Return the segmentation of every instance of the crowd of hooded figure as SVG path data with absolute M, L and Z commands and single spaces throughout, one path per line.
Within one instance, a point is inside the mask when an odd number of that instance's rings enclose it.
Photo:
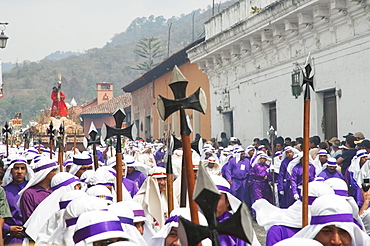
M 296 245 L 298 238 L 307 238 L 314 239 L 324 245 L 370 245 L 370 219 L 369 215 L 370 183 L 370 143 L 360 131 L 354 134 L 348 133 L 341 142 L 336 136 L 321 143 L 319 136 L 314 136 L 309 139 L 309 159 L 308 174 L 309 182 L 308 197 L 310 216 L 310 224 L 302 229 L 302 194 L 303 172 L 303 138 L 298 138 L 293 142 L 290 137 L 285 138 L 279 137 L 275 138 L 272 147 L 267 139 L 255 139 L 252 145 L 242 148 L 238 139 L 232 136 L 229 146 L 221 146 L 219 162 L 222 166 L 221 171 L 222 175 L 231 185 L 232 194 L 247 204 L 259 225 L 264 227 L 267 232 L 266 239 L 266 246 L 275 245 Z M 344 213 L 344 206 L 348 206 L 348 210 Z M 316 201 L 320 196 L 320 203 Z
M 91 150 L 80 152 L 72 149 L 66 152 L 62 172 L 55 158 L 57 154 L 39 145 L 25 150 L 9 149 L 9 155 L 5 157 L 5 146 L 0 145 L 0 152 L 5 170 L 0 191 L 0 223 L 2 227 L 2 242 L 6 245 L 16 244 L 57 245 L 161 245 L 170 246 L 181 245 L 178 235 L 179 215 L 191 220 L 187 197 L 186 206 L 180 208 L 182 157 L 181 147 L 169 155 L 166 145 L 159 143 L 152 144 L 140 141 L 126 141 L 123 146 L 122 171 L 122 201 L 117 202 L 117 166 L 114 148 L 98 148 L 99 167 L 95 170 Z M 253 144 L 244 148 L 236 137 L 217 143 L 207 141 L 198 151 L 192 150 L 192 160 L 195 179 L 200 165 L 207 171 L 221 194 L 215 213 L 219 223 L 227 219 L 236 212 L 242 202 L 247 205 L 259 225 L 267 229 L 266 245 L 296 245 L 301 242 L 305 245 L 370 245 L 370 219 L 368 207 L 370 200 L 369 186 L 370 170 L 368 155 L 370 143 L 360 132 L 346 136 L 343 142 L 335 138 L 322 143 L 317 136 L 310 138 L 309 182 L 309 225 L 302 228 L 302 143 L 301 137 L 293 141 L 281 137 L 275 138 L 273 146 L 266 140 L 255 139 Z M 168 158 L 172 158 L 173 172 L 173 188 L 174 210 L 169 212 L 167 202 L 167 184 L 165 164 Z M 219 235 L 220 245 L 249 245 L 244 241 L 233 236 Z M 200 210 L 199 219 L 200 225 L 208 225 Z M 254 232 L 251 245 L 261 245 Z M 201 245 L 211 245 L 211 241 L 205 238 Z
M 186 196 L 186 206 L 180 208 L 182 149 L 175 150 L 169 157 L 165 144 L 152 144 L 140 141 L 126 141 L 123 148 L 122 167 L 122 201 L 117 202 L 117 164 L 114 148 L 104 147 L 97 147 L 98 167 L 95 171 L 94 160 L 91 149 L 81 152 L 75 149 L 66 152 L 62 168 L 57 161 L 58 153 L 38 145 L 26 149 L 10 148 L 9 155 L 5 157 L 6 149 L 5 145 L 0 145 L 0 151 L 5 172 L 2 179 L 2 188 L 0 188 L 0 225 L 2 222 L 2 244 L 9 245 L 19 244 L 52 245 L 149 245 L 181 245 L 177 233 L 179 215 L 190 220 L 189 200 Z M 211 175 L 221 194 L 215 213 L 219 222 L 226 220 L 238 209 L 241 201 L 231 194 L 229 183 L 219 175 L 220 170 Z M 174 179 L 173 186 L 174 210 L 168 211 L 166 169 L 164 168 L 166 159 L 172 158 Z M 199 166 L 204 164 L 206 169 L 213 171 L 203 155 L 193 151 L 193 167 L 195 178 Z M 249 244 L 233 236 L 219 235 L 222 245 L 247 245 Z M 199 211 L 199 220 L 201 225 L 208 225 L 205 218 Z M 205 238 L 201 245 L 211 245 L 211 241 Z M 251 245 L 260 245 L 255 235 Z

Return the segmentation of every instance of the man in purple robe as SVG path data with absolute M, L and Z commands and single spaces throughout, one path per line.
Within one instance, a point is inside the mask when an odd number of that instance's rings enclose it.
M 154 157 L 156 161 L 157 166 L 164 167 L 165 167 L 164 157 L 166 153 L 165 148 L 165 146 L 163 146 L 155 153 Z
M 122 182 L 126 189 L 129 193 L 131 197 L 134 197 L 138 191 L 138 190 L 137 186 L 135 182 L 127 178 L 125 178 L 126 174 L 126 166 L 124 160 L 122 163 Z M 113 157 L 108 160 L 108 165 L 112 167 L 115 171 L 117 171 L 115 157 Z M 111 159 L 111 163 L 110 161 Z
M 140 171 L 135 169 L 138 168 L 140 169 L 145 167 L 143 166 L 138 167 L 139 164 L 137 163 L 136 162 L 132 156 L 125 155 L 127 156 L 124 157 L 124 161 L 126 164 L 127 169 L 126 174 L 126 178 L 132 181 L 136 184 L 138 190 L 139 189 L 140 189 L 146 178 L 146 176 Z
M 261 154 L 256 160 L 257 164 L 256 162 L 250 171 L 249 184 L 251 188 L 251 194 L 252 204 L 257 200 L 263 198 L 270 202 L 271 204 L 273 201 L 271 188 L 268 182 L 272 179 L 270 174 L 268 171 L 269 165 L 268 167 L 267 160 L 271 161 L 271 159 L 265 154 Z
M 3 229 L 4 243 L 5 245 L 18 244 L 22 244 L 25 235 L 23 231 L 23 222 L 21 212 L 19 207 L 17 204 L 19 197 L 18 193 L 25 187 L 28 182 L 27 180 L 32 176 L 33 172 L 32 169 L 28 170 L 28 165 L 26 159 L 20 158 L 12 161 L 7 171 L 4 176 L 3 186 L 9 206 L 12 217 L 6 218 L 4 224 Z
M 250 209 L 251 205 L 251 200 L 250 196 L 249 189 L 247 189 L 247 184 L 249 177 L 250 167 L 251 169 L 250 161 L 247 157 L 246 159 L 246 154 L 244 150 L 240 149 L 234 158 L 230 159 L 229 163 L 229 167 L 231 172 L 231 188 L 232 194 L 238 198 L 240 200 L 245 202 Z
M 230 193 L 230 184 L 225 180 L 219 176 L 212 175 L 211 177 L 213 181 L 218 189 L 221 195 L 216 207 L 216 219 L 218 223 L 220 223 L 231 217 L 232 214 L 230 210 L 236 211 L 240 204 L 240 201 Z M 245 246 L 246 242 L 238 238 L 232 236 L 226 235 L 219 235 L 220 245 L 235 246 Z
M 26 222 L 30 216 L 39 204 L 54 191 L 51 188 L 51 181 L 54 176 L 59 170 L 57 163 L 53 160 L 45 156 L 39 161 L 35 165 L 33 170 L 35 174 L 33 178 L 28 182 L 24 189 L 19 192 L 20 198 L 20 208 L 22 216 L 23 222 Z
M 294 203 L 294 200 L 292 191 L 290 187 L 291 185 L 289 179 L 289 173 L 287 172 L 287 168 L 289 164 L 293 159 L 294 153 L 293 147 L 289 146 L 288 146 L 284 148 L 283 160 L 281 163 L 279 171 L 278 181 L 278 185 L 277 185 L 279 193 L 279 203 L 281 208 L 287 208 Z
M 274 245 L 279 242 L 285 239 L 290 238 L 298 232 L 301 228 L 295 228 L 282 225 L 273 225 L 268 231 L 266 237 L 266 246 L 270 246 Z
M 326 167 L 318 176 L 318 177 L 322 177 L 325 180 L 332 178 L 339 178 L 343 180 L 345 180 L 342 174 L 342 173 L 337 170 L 337 166 L 336 159 L 334 158 L 329 158 L 326 164 L 325 163 Z
M 303 164 L 302 166 L 303 158 L 303 154 L 298 157 L 296 157 L 294 161 L 295 161 L 299 162 L 293 168 L 291 172 L 290 179 L 291 187 L 293 194 L 294 199 L 296 200 L 300 199 L 302 187 L 303 179 Z M 315 166 L 310 163 L 309 162 L 309 167 L 308 176 L 309 182 L 313 181 L 315 178 Z

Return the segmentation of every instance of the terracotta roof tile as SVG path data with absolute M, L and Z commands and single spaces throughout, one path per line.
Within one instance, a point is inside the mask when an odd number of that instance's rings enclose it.
M 131 95 L 130 93 L 126 93 L 122 95 L 114 98 L 106 102 L 93 107 L 88 109 L 88 110 L 82 112 L 81 115 L 94 114 L 113 114 L 117 108 L 118 106 L 122 106 L 124 108 L 130 107 L 131 105 Z

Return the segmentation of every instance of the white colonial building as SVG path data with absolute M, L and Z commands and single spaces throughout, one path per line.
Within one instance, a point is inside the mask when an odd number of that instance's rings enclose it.
M 246 0 L 240 0 L 205 23 L 206 40 L 188 51 L 189 59 L 196 64 L 208 75 L 210 80 L 212 136 L 219 136 L 220 131 L 225 131 L 229 137 L 233 135 L 239 138 L 244 145 L 250 144 L 254 137 L 266 137 L 270 125 L 277 127 L 278 135 L 294 137 L 303 136 L 303 94 L 296 100 L 291 94 L 291 74 L 297 62 L 302 68 L 309 51 L 313 60 L 315 72 L 315 93 L 311 93 L 311 124 L 310 135 L 318 135 L 323 138 L 341 137 L 349 132 L 362 131 L 366 137 L 370 137 L 370 114 L 367 109 L 370 104 L 370 2 L 365 0 L 361 1 L 339 0 L 282 0 L 269 4 L 257 13 L 251 15 L 251 3 Z

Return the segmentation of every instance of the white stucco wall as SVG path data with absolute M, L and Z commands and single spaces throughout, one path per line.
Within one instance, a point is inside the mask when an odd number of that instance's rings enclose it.
M 311 120 L 310 135 L 325 136 L 322 129 L 323 107 L 323 92 L 330 90 L 341 91 L 341 97 L 337 96 L 338 138 L 349 132 L 361 131 L 370 139 L 370 130 L 367 125 L 370 117 L 365 111 L 370 101 L 369 93 L 370 70 L 367 66 L 370 62 L 370 23 L 367 16 L 369 6 L 352 1 L 337 0 L 330 3 L 321 0 L 311 1 L 306 0 L 298 3 L 293 1 L 280 1 L 272 8 L 250 17 L 228 28 L 224 25 L 217 33 L 212 33 L 205 42 L 188 51 L 190 60 L 197 63 L 209 77 L 211 85 L 212 136 L 216 136 L 224 128 L 221 114 L 215 109 L 223 102 L 223 93 L 228 90 L 230 97 L 230 107 L 224 110 L 232 109 L 234 114 L 234 135 L 240 138 L 244 146 L 249 145 L 254 137 L 267 137 L 268 123 L 268 109 L 266 103 L 276 102 L 278 135 L 294 137 L 303 136 L 303 94 L 298 100 L 291 95 L 291 73 L 294 67 L 293 63 L 297 62 L 303 65 L 309 51 L 314 61 L 316 93 L 311 93 Z M 213 23 L 225 23 L 222 14 L 214 17 Z M 240 15 L 231 18 L 230 23 L 234 22 Z M 234 12 L 229 9 L 228 16 Z

